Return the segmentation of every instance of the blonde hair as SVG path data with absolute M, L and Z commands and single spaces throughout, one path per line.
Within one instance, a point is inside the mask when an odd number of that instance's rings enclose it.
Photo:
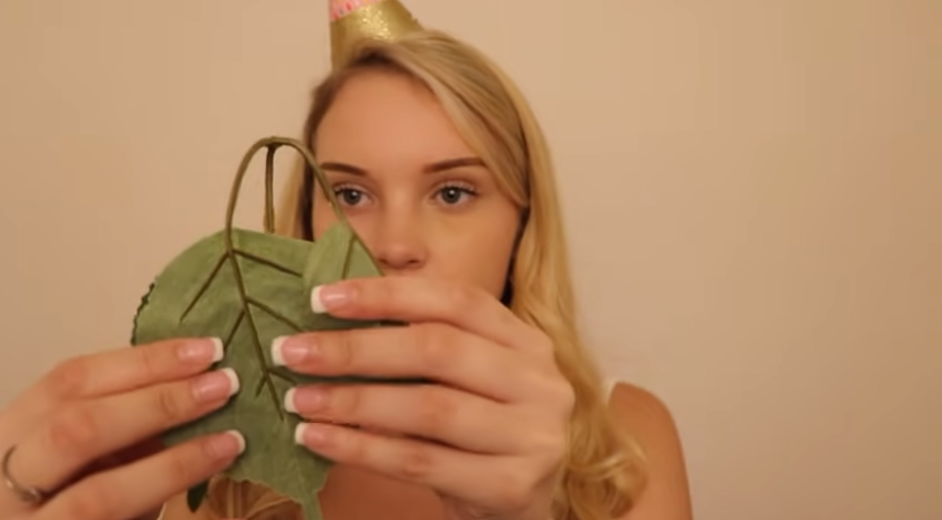
M 317 128 L 345 81 L 361 72 L 379 70 L 408 75 L 423 84 L 435 95 L 470 146 L 495 175 L 502 190 L 524 210 L 521 232 L 509 278 L 507 304 L 520 319 L 543 330 L 554 340 L 557 363 L 575 391 L 576 401 L 570 424 L 569 453 L 563 465 L 553 511 L 555 520 L 598 520 L 617 516 L 631 507 L 645 480 L 643 455 L 634 439 L 620 432 L 611 417 L 598 367 L 580 340 L 563 223 L 550 154 L 538 122 L 518 88 L 492 61 L 475 49 L 443 33 L 424 29 L 393 42 L 365 41 L 314 90 L 311 109 L 305 127 L 304 143 L 313 148 Z M 274 519 L 276 510 L 283 516 L 288 502 L 270 493 L 253 492 L 251 485 L 234 483 L 220 477 L 213 485 L 210 506 L 218 515 L 242 516 L 252 520 Z M 312 240 L 311 212 L 314 184 L 306 167 L 300 162 L 287 185 L 277 229 L 279 234 Z M 231 509 L 236 501 L 247 502 L 238 512 Z M 251 500 L 233 500 L 233 496 L 251 497 Z

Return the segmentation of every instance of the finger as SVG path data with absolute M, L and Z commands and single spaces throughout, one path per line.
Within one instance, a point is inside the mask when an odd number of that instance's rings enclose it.
M 503 402 L 540 398 L 555 381 L 550 370 L 515 350 L 502 348 L 479 336 L 443 324 L 418 324 L 405 327 L 392 327 L 315 332 L 279 338 L 272 343 L 272 360 L 277 365 L 285 365 L 295 372 L 311 375 L 332 376 L 355 375 L 366 377 L 425 378 L 434 380 Z
M 109 454 L 96 460 L 83 468 L 67 480 L 64 484 L 66 486 L 92 474 L 111 470 L 137 460 L 156 454 L 164 449 L 164 444 L 159 437 L 153 437 L 118 451 Z
M 441 494 L 488 508 L 508 510 L 521 504 L 514 503 L 529 496 L 531 485 L 528 479 L 528 464 L 523 458 L 490 456 L 466 453 L 450 448 L 414 439 L 384 436 L 340 426 L 317 423 L 301 423 L 298 428 L 295 441 L 311 450 L 338 463 L 362 467 L 410 483 L 431 487 Z
M 56 496 L 38 512 L 36 520 L 110 520 L 135 517 L 157 508 L 171 497 L 180 493 L 222 471 L 230 465 L 245 448 L 244 436 L 236 432 L 226 432 L 196 439 L 164 451 L 159 454 L 108 472 L 95 474 L 68 488 Z
M 505 346 L 530 351 L 547 351 L 551 346 L 544 338 L 517 318 L 511 311 L 492 295 L 478 288 L 425 278 L 411 277 L 371 277 L 346 280 L 333 284 L 316 287 L 311 293 L 311 307 L 316 312 L 327 312 L 336 317 L 352 319 L 385 319 L 409 322 L 439 321 L 451 324 Z
M 524 410 L 500 404 L 463 392 L 438 385 L 310 385 L 289 390 L 285 397 L 285 407 L 292 412 L 312 421 L 352 424 L 368 428 L 430 439 L 470 452 L 495 455 L 524 453 L 530 450 L 550 428 L 541 428 L 536 417 Z
M 238 380 L 231 368 L 199 375 L 191 380 L 166 383 L 122 394 L 78 402 L 62 409 L 44 424 L 35 435 L 30 436 L 19 445 L 11 463 L 11 471 L 22 481 L 46 490 L 53 490 L 62 486 L 81 470 L 99 459 L 138 443 L 160 432 L 197 418 L 222 406 L 239 388 Z
M 19 422 L 31 422 L 48 414 L 63 402 L 127 391 L 162 382 L 188 377 L 206 370 L 223 357 L 223 346 L 220 340 L 213 338 L 184 338 L 167 340 L 129 348 L 123 348 L 80 356 L 64 362 L 52 370 L 34 387 L 25 394 L 10 410 Z

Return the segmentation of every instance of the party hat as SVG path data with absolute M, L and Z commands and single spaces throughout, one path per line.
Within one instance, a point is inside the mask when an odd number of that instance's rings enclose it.
M 332 65 L 335 68 L 341 63 L 354 44 L 363 39 L 393 40 L 401 36 L 423 28 L 406 7 L 397 0 L 329 0 Z

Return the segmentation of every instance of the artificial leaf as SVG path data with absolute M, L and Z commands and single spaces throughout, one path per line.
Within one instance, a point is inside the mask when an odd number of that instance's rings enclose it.
M 225 357 L 214 369 L 230 367 L 238 374 L 242 389 L 224 408 L 165 434 L 164 443 L 171 446 L 201 435 L 235 429 L 246 437 L 246 451 L 226 473 L 232 480 L 258 483 L 300 504 L 307 520 L 320 520 L 317 494 L 325 482 L 331 462 L 294 443 L 294 431 L 301 419 L 283 410 L 284 394 L 293 386 L 327 379 L 296 374 L 272 365 L 270 345 L 276 337 L 307 331 L 397 325 L 389 322 L 344 320 L 312 312 L 309 302 L 313 286 L 349 278 L 382 276 L 377 264 L 343 216 L 314 242 L 232 227 L 232 216 L 239 185 L 254 151 L 264 146 L 269 147 L 268 184 L 270 190 L 271 157 L 276 146 L 289 144 L 302 152 L 323 186 L 327 185 L 308 151 L 293 139 L 271 138 L 260 141 L 245 156 L 233 190 L 226 229 L 199 240 L 172 260 L 157 277 L 142 300 L 135 319 L 131 344 L 138 345 L 175 337 L 219 337 L 225 345 Z M 208 493 L 203 483 L 188 492 L 188 504 L 194 510 Z M 346 381 L 362 379 L 353 374 L 331 381 Z
M 195 512 L 199 508 L 207 494 L 209 487 L 209 481 L 205 481 L 190 489 L 187 494 L 187 504 L 191 512 Z

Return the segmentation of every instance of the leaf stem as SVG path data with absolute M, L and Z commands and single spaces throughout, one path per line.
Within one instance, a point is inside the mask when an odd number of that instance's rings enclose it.
M 226 214 L 225 235 L 225 257 L 231 265 L 242 305 L 242 311 L 251 331 L 254 349 L 261 368 L 262 377 L 260 389 L 266 386 L 281 420 L 285 417 L 281 407 L 274 381 L 269 373 L 269 368 L 251 309 L 251 305 L 233 237 L 233 223 L 240 190 L 250 163 L 256 152 L 263 148 L 267 148 L 266 166 L 266 204 L 265 227 L 267 232 L 271 233 L 274 227 L 273 180 L 273 170 L 274 154 L 279 147 L 286 146 L 292 147 L 302 155 L 306 163 L 313 173 L 328 201 L 338 222 L 343 225 L 349 225 L 345 214 L 341 209 L 335 193 L 330 187 L 326 177 L 310 150 L 302 143 L 296 139 L 274 136 L 259 140 L 250 147 L 243 157 L 236 174 L 231 191 Z M 281 317 L 260 305 L 256 305 L 277 318 Z
M 273 235 L 275 226 L 274 193 L 273 185 L 274 169 L 274 156 L 278 146 L 267 146 L 265 178 L 265 191 L 266 195 L 265 206 L 265 232 Z

